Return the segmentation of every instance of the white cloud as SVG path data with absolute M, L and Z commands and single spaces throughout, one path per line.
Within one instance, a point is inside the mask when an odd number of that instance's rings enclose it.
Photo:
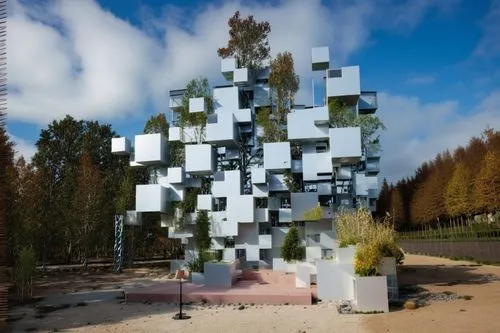
M 168 90 L 183 87 L 192 77 L 205 76 L 212 82 L 222 80 L 216 49 L 226 44 L 228 36 L 227 20 L 238 8 L 243 15 L 252 14 L 256 20 L 268 20 L 272 28 L 270 39 L 273 54 L 286 50 L 293 52 L 297 72 L 301 76 L 302 88 L 296 101 L 309 105 L 312 101 L 310 59 L 311 46 L 330 45 L 332 66 L 345 65 L 351 55 L 369 43 L 372 32 L 377 29 L 395 29 L 409 31 L 415 27 L 429 10 L 447 7 L 430 0 L 407 1 L 381 0 L 377 3 L 370 1 L 336 1 L 328 8 L 319 0 L 299 0 L 279 1 L 275 4 L 231 1 L 220 4 L 203 4 L 188 10 L 170 6 L 161 11 L 144 10 L 142 14 L 146 20 L 142 27 L 134 26 L 102 8 L 93 0 L 79 1 L 49 0 L 48 5 L 38 6 L 10 1 L 11 8 L 8 27 L 9 63 L 9 120 L 19 120 L 44 126 L 49 122 L 69 114 L 77 118 L 111 120 L 140 118 L 150 102 L 160 111 L 167 111 Z M 386 153 L 385 165 L 396 177 L 404 170 L 411 170 L 424 158 L 430 158 L 438 146 L 428 143 L 430 139 L 417 140 L 420 129 L 428 126 L 429 137 L 435 137 L 450 116 L 456 118 L 456 103 L 449 102 L 433 105 L 422 105 L 418 99 L 380 94 L 381 111 L 390 130 L 383 136 Z M 30 157 L 34 150 L 33 144 L 16 137 L 19 152 Z M 467 138 L 478 131 L 467 130 L 462 136 Z M 412 144 L 417 152 L 409 151 Z
M 37 149 L 33 143 L 8 133 L 8 135 L 10 139 L 14 144 L 15 158 L 20 158 L 22 155 L 26 161 L 29 162 L 36 152 Z
M 365 45 L 374 26 L 391 27 L 376 3 L 361 1 L 338 1 L 328 8 L 319 0 L 311 0 L 305 5 L 303 0 L 278 1 L 275 5 L 234 1 L 217 4 L 204 4 L 188 10 L 167 6 L 160 17 L 145 11 L 148 22 L 141 28 L 132 25 L 100 7 L 94 0 L 78 1 L 54 0 L 43 6 L 12 1 L 8 27 L 10 104 L 10 118 L 44 125 L 54 119 L 70 114 L 77 118 L 114 119 L 141 115 L 149 102 L 153 101 L 159 111 L 167 110 L 168 90 L 182 87 L 190 79 L 197 76 L 207 76 L 212 81 L 221 79 L 216 50 L 227 42 L 228 34 L 227 19 L 239 8 L 244 15 L 252 13 L 257 20 L 268 20 L 272 27 L 270 38 L 273 54 L 287 49 L 293 53 L 298 72 L 303 82 L 297 101 L 309 104 L 311 93 L 310 51 L 312 46 L 331 45 L 333 65 L 342 65 L 350 55 Z M 435 5 L 425 0 L 404 2 L 389 0 L 381 0 L 385 13 L 390 12 L 395 18 L 394 24 L 413 27 L 428 9 Z M 417 16 L 405 19 L 410 11 Z M 157 38 L 158 32 L 163 38 Z
M 482 58 L 490 58 L 494 56 L 500 55 L 500 43 L 499 45 L 498 40 L 500 33 L 500 0 L 492 0 L 488 11 L 485 17 L 480 20 L 480 25 L 483 31 L 483 34 L 476 47 L 473 54 L 474 56 Z
M 386 176 L 389 181 L 396 181 L 404 177 L 413 175 L 416 168 L 426 161 L 434 158 L 436 154 L 448 148 L 451 152 L 459 145 L 465 146 L 473 136 L 479 136 L 486 127 L 500 128 L 500 114 L 497 109 L 500 102 L 500 90 L 490 93 L 473 111 L 466 114 L 460 112 L 460 104 L 456 101 L 446 101 L 434 104 L 424 104 L 417 97 L 395 96 L 385 93 L 379 94 L 379 109 L 378 114 L 387 127 L 387 131 L 381 133 L 381 144 L 383 148 L 381 164 L 382 177 Z

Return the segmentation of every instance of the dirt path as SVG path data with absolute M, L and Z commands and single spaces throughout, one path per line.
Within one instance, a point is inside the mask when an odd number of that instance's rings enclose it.
M 115 275 L 73 276 L 68 283 L 60 276 L 56 282 L 44 281 L 43 293 L 50 296 L 39 304 L 66 304 L 67 308 L 43 314 L 37 313 L 33 307 L 15 308 L 14 315 L 21 319 L 13 322 L 14 332 L 22 332 L 35 329 L 39 332 L 67 331 L 74 332 L 222 332 L 364 332 L 500 332 L 500 323 L 496 319 L 500 314 L 500 282 L 496 281 L 500 276 L 500 267 L 471 265 L 471 263 L 429 257 L 408 255 L 399 277 L 399 283 L 417 285 L 431 292 L 446 292 L 472 296 L 471 300 L 458 299 L 447 302 L 436 301 L 416 310 L 395 309 L 390 314 L 368 315 L 338 315 L 334 304 L 326 303 L 310 306 L 245 306 L 242 310 L 237 306 L 188 306 L 186 312 L 193 317 L 185 321 L 175 321 L 170 318 L 179 310 L 176 306 L 164 304 L 123 304 L 119 299 L 124 288 L 152 283 L 161 272 L 152 273 L 146 269 L 127 272 L 119 277 Z M 56 294 L 54 290 L 66 290 Z
M 500 332 L 500 284 L 498 280 L 500 276 L 500 267 L 474 264 L 469 262 L 459 261 L 452 261 L 447 259 L 413 255 L 408 255 L 399 278 L 399 284 L 416 284 L 432 292 L 452 292 L 464 296 L 472 296 L 471 300 L 460 299 L 446 302 L 442 301 L 432 302 L 427 306 L 414 310 L 393 311 L 387 314 L 376 315 L 363 318 L 364 328 L 374 332 L 423 332 L 427 333 L 438 332 Z

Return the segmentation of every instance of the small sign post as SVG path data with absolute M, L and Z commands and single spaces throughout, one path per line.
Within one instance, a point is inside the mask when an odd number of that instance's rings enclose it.
M 184 320 L 189 319 L 192 317 L 182 312 L 183 300 L 183 293 L 182 289 L 183 279 L 185 279 L 185 275 L 183 270 L 177 270 L 175 278 L 179 280 L 179 313 L 175 314 L 173 317 L 174 320 Z

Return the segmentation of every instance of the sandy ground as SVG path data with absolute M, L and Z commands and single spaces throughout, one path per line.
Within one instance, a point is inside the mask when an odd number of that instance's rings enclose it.
M 469 262 L 457 261 L 451 261 L 447 259 L 412 255 L 408 255 L 399 278 L 399 284 L 416 284 L 433 292 L 451 291 L 463 296 L 468 294 L 474 298 L 468 301 L 463 299 L 446 302 L 436 302 L 416 310 L 408 310 L 394 311 L 387 314 L 376 315 L 363 318 L 363 327 L 368 329 L 372 332 L 473 332 L 500 332 L 500 281 L 483 281 L 489 276 L 500 277 L 500 267 L 484 265 L 480 266 Z
M 45 332 L 203 332 L 346 332 L 500 332 L 500 283 L 483 277 L 494 276 L 500 277 L 500 266 L 478 266 L 471 263 L 421 256 L 408 255 L 399 275 L 399 284 L 416 284 L 432 292 L 445 291 L 472 296 L 471 300 L 436 301 L 416 310 L 393 309 L 389 314 L 363 315 L 339 315 L 333 303 L 322 303 L 310 306 L 248 306 L 240 310 L 238 306 L 187 306 L 185 311 L 192 319 L 181 321 L 170 319 L 178 310 L 177 306 L 164 304 L 124 304 L 120 299 L 123 289 L 152 283 L 156 280 L 155 275 L 163 272 L 151 273 L 146 269 L 130 271 L 118 277 L 114 275 L 104 275 L 77 276 L 55 279 L 50 277 L 38 282 L 38 292 L 46 297 L 38 304 L 70 304 L 69 308 L 38 315 L 33 306 L 18 307 L 14 309 L 12 327 L 14 332 L 36 331 Z

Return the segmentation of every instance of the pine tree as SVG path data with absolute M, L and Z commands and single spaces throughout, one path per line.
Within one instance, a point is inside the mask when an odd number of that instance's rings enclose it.
M 390 213 L 392 217 L 393 221 L 395 225 L 401 225 L 405 223 L 405 214 L 403 198 L 401 193 L 400 186 L 396 186 L 393 190 L 391 194 L 391 211 Z
M 304 256 L 305 248 L 301 245 L 301 241 L 298 230 L 296 226 L 292 226 L 288 231 L 288 232 L 285 236 L 282 246 L 281 251 L 281 256 L 285 262 L 290 262 L 303 260 Z
M 209 249 L 210 249 L 211 243 L 211 239 L 209 234 L 210 228 L 210 221 L 208 216 L 208 212 L 205 210 L 199 210 L 197 214 L 196 221 L 196 230 L 195 228 L 194 238 L 197 249 L 201 255 Z

